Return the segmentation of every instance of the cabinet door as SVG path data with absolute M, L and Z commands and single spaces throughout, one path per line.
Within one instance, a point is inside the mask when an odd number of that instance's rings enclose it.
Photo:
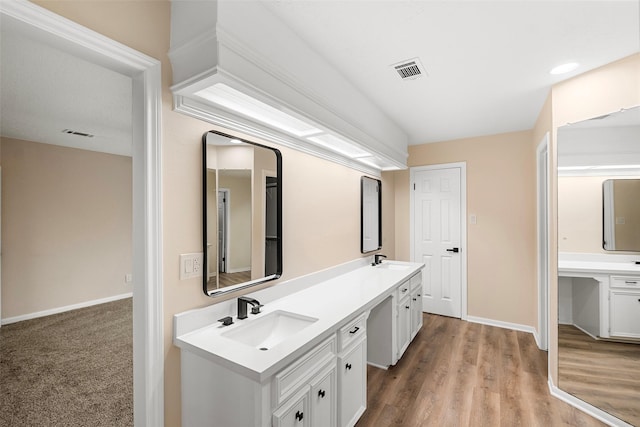
M 335 427 L 337 424 L 337 376 L 335 362 L 331 369 L 323 375 L 319 375 L 316 380 L 311 383 L 310 402 L 311 400 L 311 425 L 314 427 Z
M 418 332 L 422 326 L 423 321 L 422 316 L 422 298 L 420 289 L 417 289 L 412 292 L 410 304 L 411 308 L 411 332 L 410 336 L 412 340 Z
M 310 427 L 309 408 L 309 389 L 307 388 L 305 392 L 296 396 L 285 403 L 273 413 L 273 427 Z
M 610 294 L 610 317 L 611 321 L 610 328 L 610 336 L 630 338 L 640 338 L 640 293 L 636 292 L 619 290 L 612 290 Z
M 398 320 L 396 325 L 397 327 L 397 359 L 400 359 L 402 355 L 408 346 L 410 341 L 410 329 L 411 325 L 410 323 L 411 319 L 410 312 L 410 295 L 406 295 L 408 296 L 400 300 L 397 307 Z
M 342 427 L 349 426 L 354 426 L 366 408 L 366 339 L 354 346 L 354 347 L 343 356 L 338 359 L 339 363 L 338 368 L 339 389 L 340 393 L 339 398 L 339 421 L 338 425 Z

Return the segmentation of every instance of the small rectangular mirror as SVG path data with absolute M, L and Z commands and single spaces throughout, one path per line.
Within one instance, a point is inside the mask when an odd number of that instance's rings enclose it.
M 282 272 L 282 154 L 276 149 L 219 132 L 210 131 L 203 135 L 203 247 L 205 256 L 203 262 L 203 290 L 206 295 L 215 296 L 225 292 L 234 291 L 279 278 Z
M 382 181 L 364 176 L 361 179 L 361 252 L 365 253 L 381 249 L 382 238 L 381 211 L 381 182 Z

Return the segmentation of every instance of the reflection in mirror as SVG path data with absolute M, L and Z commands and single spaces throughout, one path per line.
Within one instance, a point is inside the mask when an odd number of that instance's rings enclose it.
M 203 291 L 210 296 L 217 296 L 221 293 L 245 288 L 279 278 L 282 273 L 282 184 L 282 166 L 281 155 L 278 150 L 218 132 L 211 131 L 203 134 L 203 243 L 205 256 L 203 264 Z
M 637 258 L 632 254 L 613 254 L 604 250 L 640 251 L 640 239 L 636 231 L 622 230 L 621 225 L 632 225 L 639 216 L 640 187 L 640 107 L 630 109 L 558 128 L 558 251 L 559 255 L 558 302 L 558 385 L 560 389 L 633 425 L 640 425 L 640 314 L 639 309 L 640 289 L 632 287 L 636 276 L 640 276 L 629 261 Z M 588 266 L 583 269 L 573 266 L 566 271 L 562 270 L 562 256 Z M 611 273 L 607 268 L 626 268 L 624 275 Z M 624 267 L 604 267 L 590 271 L 598 263 L 610 266 L 629 265 Z
M 603 182 L 603 249 L 611 251 L 640 251 L 640 179 L 609 179 Z
M 382 240 L 381 235 L 382 228 L 381 223 L 381 182 L 382 181 L 364 176 L 361 179 L 361 252 L 364 253 L 381 249 Z

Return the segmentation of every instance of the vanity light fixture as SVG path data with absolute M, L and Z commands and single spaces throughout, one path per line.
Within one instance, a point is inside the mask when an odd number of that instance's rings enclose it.
M 331 134 L 323 134 L 307 138 L 310 142 L 339 153 L 350 158 L 355 159 L 362 157 L 370 157 L 371 154 L 352 143 L 345 140 L 344 139 Z
M 567 73 L 573 71 L 579 67 L 579 64 L 575 62 L 570 62 L 572 63 L 567 63 L 557 66 L 552 69 L 551 69 L 549 73 L 553 75 L 558 75 Z
M 272 106 L 240 91 L 224 83 L 218 82 L 210 86 L 195 92 L 195 95 L 226 110 L 243 116 L 298 138 L 304 143 L 317 146 L 330 151 L 344 158 L 357 161 L 362 164 L 382 171 L 387 170 L 397 170 L 401 168 L 388 159 L 371 153 L 362 148 L 359 144 L 344 137 L 315 123 L 311 120 L 303 116 L 296 116 L 295 112 Z
M 298 137 L 304 137 L 321 133 L 322 131 L 289 114 L 284 112 L 239 91 L 223 83 L 216 83 L 216 84 L 196 92 L 195 95 L 205 99 L 234 112 L 241 114 L 268 125 L 284 131 Z

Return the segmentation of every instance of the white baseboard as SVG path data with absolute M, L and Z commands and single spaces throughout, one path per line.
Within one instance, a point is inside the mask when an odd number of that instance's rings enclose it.
M 598 408 L 591 405 L 564 391 L 557 388 L 553 383 L 552 379 L 549 377 L 548 384 L 549 390 L 551 395 L 557 398 L 587 414 L 610 426 L 617 427 L 633 427 L 632 425 L 625 422 Z
M 571 325 L 573 326 L 581 331 L 595 340 L 599 340 L 599 338 L 583 328 L 578 325 L 574 324 Z
M 373 367 L 385 370 L 388 370 L 389 367 L 387 366 L 378 365 L 378 364 L 367 361 L 367 365 L 373 366 Z
M 467 316 L 466 320 L 473 323 L 484 324 L 489 326 L 493 326 L 508 329 L 520 331 L 532 334 L 538 348 L 542 350 L 540 339 L 538 332 L 535 328 L 531 326 L 506 322 L 490 319 L 472 316 Z
M 236 273 L 252 271 L 250 265 L 249 267 L 245 267 L 235 268 L 234 269 L 228 268 L 226 273 Z
M 518 324 L 490 319 L 472 316 L 467 316 L 467 319 L 469 322 L 483 324 L 502 328 L 515 330 L 529 333 L 533 334 L 536 339 L 536 342 L 539 342 L 536 336 L 537 334 L 534 327 L 526 325 Z
M 6 325 L 18 322 L 56 314 L 81 308 L 89 307 L 118 300 L 132 297 L 134 293 L 130 292 L 131 293 L 122 294 L 100 299 L 88 301 L 71 305 L 46 310 L 27 314 L 3 319 L 1 321 L 1 325 Z

